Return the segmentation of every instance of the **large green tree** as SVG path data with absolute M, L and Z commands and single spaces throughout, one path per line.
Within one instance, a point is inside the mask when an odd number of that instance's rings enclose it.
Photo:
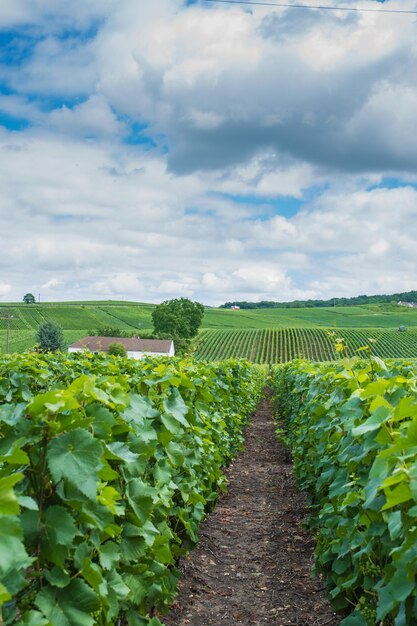
M 35 297 L 32 293 L 28 293 L 24 295 L 23 300 L 26 304 L 36 303 Z
M 36 337 L 40 350 L 44 352 L 55 352 L 64 348 L 64 337 L 62 327 L 50 321 L 45 321 L 39 328 L 37 332 Z
M 202 304 L 190 300 L 186 298 L 179 298 L 166 301 L 157 306 L 154 310 L 152 314 L 155 335 L 167 334 L 176 339 L 189 339 L 197 335 L 198 330 L 201 325 L 204 313 L 204 308 Z

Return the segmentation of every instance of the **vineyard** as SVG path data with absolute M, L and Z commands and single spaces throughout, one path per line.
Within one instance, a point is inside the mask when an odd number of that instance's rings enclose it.
M 90 330 L 94 331 L 102 327 L 115 328 L 129 334 L 138 333 L 144 330 L 149 331 L 152 327 L 151 317 L 152 305 L 114 305 L 95 303 L 91 305 L 78 303 L 80 304 L 68 304 L 16 305 L 0 306 L 0 353 L 5 352 L 8 343 L 10 352 L 21 352 L 32 347 L 36 342 L 36 331 L 42 323 L 48 320 L 60 325 L 63 329 L 65 341 L 69 344 L 87 335 Z M 9 326 L 9 339 L 7 342 L 7 326 Z
M 200 523 L 211 510 L 226 483 L 223 470 L 242 448 L 248 418 L 260 399 L 268 369 L 239 359 L 217 362 L 170 359 L 145 359 L 141 362 L 103 355 L 27 354 L 0 357 L 0 623 L 6 626 L 160 626 L 175 597 L 180 571 L 177 561 L 197 544 Z M 339 626 L 406 626 L 414 624 L 417 582 L 417 360 L 383 360 L 369 354 L 366 359 L 351 358 L 325 363 L 297 360 L 272 369 L 272 384 L 278 408 L 279 429 L 271 420 L 271 437 L 277 433 L 291 447 L 298 487 L 310 494 L 311 509 L 308 523 L 316 538 L 316 569 L 326 581 L 333 606 L 342 620 Z M 278 331 L 235 331 L 226 345 L 240 357 L 243 348 L 270 361 L 280 353 L 270 345 L 275 342 L 288 360 L 291 351 L 303 351 L 316 331 L 315 359 L 325 345 L 347 344 L 352 353 L 374 338 L 375 353 L 380 348 L 395 350 L 414 336 L 414 331 L 375 331 L 346 329 L 334 336 L 317 329 L 281 329 L 280 340 L 294 341 L 292 349 L 277 341 Z M 248 485 L 247 471 L 254 471 L 253 462 L 242 473 L 243 485 Z M 267 488 L 279 498 L 279 485 L 272 482 Z M 269 475 L 274 469 L 268 452 Z M 211 331 L 214 336 L 231 331 Z M 260 413 L 261 428 L 266 416 Z
M 254 362 L 282 363 L 298 356 L 320 360 L 333 358 L 333 343 L 328 341 L 328 328 L 345 336 L 349 329 L 354 331 L 348 338 L 352 349 L 363 344 L 363 337 L 371 332 L 363 329 L 372 328 L 372 337 L 380 336 L 379 356 L 415 356 L 413 329 L 417 329 L 417 310 L 393 305 L 371 305 L 363 306 L 284 309 L 233 310 L 206 308 L 203 320 L 203 330 L 196 345 L 198 358 L 219 359 L 230 356 L 245 357 Z M 43 322 L 49 320 L 61 326 L 68 344 L 104 327 L 117 329 L 128 334 L 149 333 L 152 329 L 153 304 L 116 302 L 38 303 L 29 305 L 23 304 L 0 304 L 0 353 L 4 353 L 9 345 L 9 352 L 22 352 L 36 344 L 36 331 Z M 403 325 L 410 329 L 407 337 L 400 338 L 394 331 Z M 217 331 L 228 334 L 216 335 Z M 384 335 L 383 330 L 393 335 Z M 7 327 L 10 335 L 7 339 Z
M 201 331 L 195 343 L 195 356 L 199 359 L 215 360 L 229 358 L 244 358 L 259 364 L 275 364 L 284 363 L 298 358 L 316 361 L 328 361 L 340 358 L 335 346 L 336 339 L 343 338 L 351 355 L 372 340 L 372 353 L 382 358 L 417 358 L 417 329 L 409 329 L 405 332 L 383 329 L 376 330 L 347 328 L 343 329 L 299 328 L 274 328 L 262 330 L 248 329 L 214 330 L 206 329 Z
M 110 626 L 120 622 L 138 626 L 161 624 L 156 615 L 173 601 L 178 578 L 177 559 L 196 543 L 199 524 L 226 483 L 221 469 L 230 462 L 243 443 L 242 433 L 249 414 L 254 408 L 264 384 L 263 370 L 235 360 L 217 365 L 174 360 L 145 360 L 141 362 L 99 355 L 28 355 L 4 357 L 0 362 L 0 421 L 3 429 L 0 444 L 0 624 L 26 626 Z
M 274 385 L 285 427 L 287 441 L 292 449 L 296 475 L 301 489 L 309 492 L 313 506 L 309 522 L 316 535 L 316 569 L 322 573 L 327 583 L 333 607 L 345 617 L 340 626 L 410 626 L 416 623 L 417 589 L 417 423 L 416 362 L 348 359 L 338 364 L 312 364 L 299 361 L 274 370 Z

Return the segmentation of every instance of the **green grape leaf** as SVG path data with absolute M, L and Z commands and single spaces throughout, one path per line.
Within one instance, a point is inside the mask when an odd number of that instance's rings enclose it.
M 32 611 L 25 612 L 22 617 L 16 625 L 17 626 L 53 626 L 50 621 L 43 616 L 40 612 L 34 610 L 30 610 Z
M 120 546 L 112 541 L 108 541 L 101 545 L 99 552 L 99 560 L 102 567 L 106 570 L 110 570 L 116 565 L 120 558 Z
M 6 602 L 11 599 L 11 595 L 7 589 L 4 585 L 0 583 L 0 607 Z
M 90 614 L 99 609 L 100 607 L 99 599 L 93 590 L 83 580 L 75 579 L 64 589 L 44 588 L 36 596 L 35 603 L 49 621 L 55 626 L 94 626 L 95 621 Z
M 51 585 L 59 588 L 63 588 L 67 586 L 71 581 L 70 577 L 67 572 L 55 566 L 50 570 L 45 572 L 45 577 Z
M 122 460 L 128 463 L 134 462 L 139 456 L 139 455 L 131 451 L 129 447 L 125 443 L 121 442 L 114 442 L 106 445 L 106 447 L 114 458 Z
M 0 576 L 4 576 L 11 570 L 29 566 L 33 560 L 27 554 L 23 542 L 23 534 L 19 519 L 14 516 L 8 516 L 0 515 Z
M 49 442 L 47 454 L 48 464 L 53 480 L 57 483 L 63 479 L 86 495 L 90 500 L 95 500 L 97 493 L 97 472 L 101 465 L 100 458 L 103 452 L 100 443 L 87 431 L 80 429 L 79 429 L 60 435 Z
M 182 397 L 177 389 L 173 389 L 172 393 L 168 398 L 163 401 L 163 407 L 166 413 L 172 416 L 180 423 L 187 428 L 189 427 L 189 423 L 186 417 L 189 410 Z
M 37 502 L 32 497 L 28 496 L 18 495 L 18 499 L 19 505 L 23 508 L 30 509 L 28 510 L 38 511 L 39 508 Z
M 14 491 L 13 487 L 24 477 L 22 473 L 15 473 L 9 476 L 0 477 L 0 515 L 14 515 L 19 513 L 19 504 L 18 499 Z
M 379 406 L 373 413 L 365 422 L 352 429 L 352 435 L 357 436 L 362 435 L 379 429 L 382 424 L 389 418 L 390 414 L 390 409 L 384 406 Z
M 70 391 L 59 389 L 61 390 L 49 391 L 45 393 L 37 395 L 30 403 L 27 408 L 28 413 L 35 415 L 46 413 L 55 413 L 72 410 L 79 408 L 79 404 Z
M 74 538 L 78 535 L 82 535 L 78 529 L 74 519 L 70 514 L 68 510 L 63 507 L 58 505 L 54 505 L 47 508 L 44 514 L 44 522 L 47 535 L 55 544 L 67 546 L 71 546 Z
M 139 479 L 131 479 L 127 485 L 127 498 L 133 510 L 140 520 L 144 523 L 146 522 L 153 507 L 154 499 L 157 494 L 156 489 L 147 484 Z

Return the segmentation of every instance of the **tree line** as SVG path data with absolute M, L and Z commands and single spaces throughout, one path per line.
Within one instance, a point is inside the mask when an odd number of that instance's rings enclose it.
M 233 306 L 237 306 L 241 309 L 289 308 L 307 308 L 356 305 L 396 303 L 399 301 L 413 302 L 417 302 L 417 291 L 409 291 L 400 293 L 385 295 L 363 295 L 351 297 L 334 298 L 326 300 L 313 299 L 303 300 L 296 300 L 288 302 L 267 301 L 265 300 L 258 302 L 239 301 L 227 302 L 218 307 L 228 309 Z

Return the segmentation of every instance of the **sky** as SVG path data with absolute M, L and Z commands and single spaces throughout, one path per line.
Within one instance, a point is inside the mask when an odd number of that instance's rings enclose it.
M 417 15 L 294 9 L 172 0 L 74 0 L 68 4 L 52 0 L 0 0 L 0 302 L 20 301 L 28 291 L 45 301 L 108 299 L 156 302 L 184 296 L 211 306 L 234 300 L 287 300 L 401 292 L 417 288 Z M 416 9 L 416 0 L 343 0 L 344 7 Z

